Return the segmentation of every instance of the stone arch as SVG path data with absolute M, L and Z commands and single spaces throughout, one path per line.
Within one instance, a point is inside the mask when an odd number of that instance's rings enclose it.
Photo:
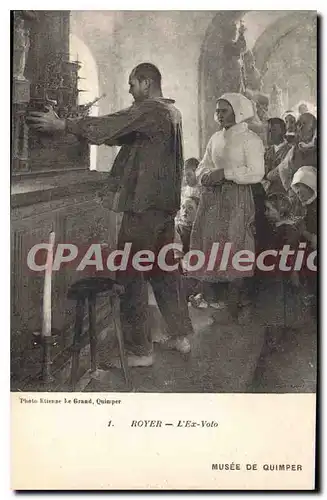
M 296 12 L 287 13 L 269 26 L 265 30 L 256 41 L 253 50 L 257 66 L 260 71 L 265 71 L 265 62 L 269 60 L 272 54 L 277 50 L 279 45 L 283 39 L 287 38 L 293 31 L 306 25 L 312 25 L 314 31 L 316 31 L 316 14 L 312 12 L 308 12 L 294 11 Z
M 270 26 L 258 39 L 254 47 L 254 51 L 258 65 L 264 77 L 264 89 L 267 93 L 274 79 L 282 89 L 285 99 L 286 108 L 293 108 L 299 100 L 309 101 L 314 108 L 316 101 L 317 73 L 316 60 L 316 50 L 317 34 L 316 15 L 312 13 L 295 12 L 286 16 Z M 275 72 L 272 66 L 276 67 Z
M 76 35 L 72 33 L 70 36 L 70 56 L 72 60 L 79 60 L 81 63 L 81 67 L 79 74 L 81 85 L 78 86 L 82 91 L 79 95 L 79 104 L 85 104 L 92 101 L 94 99 L 99 96 L 99 84 L 98 69 L 96 61 L 89 47 L 85 43 L 85 42 Z M 90 146 L 90 170 L 97 170 L 97 146 Z M 95 106 L 90 109 L 90 115 L 94 116 L 98 116 L 98 107 Z
M 215 125 L 213 120 L 214 108 L 216 100 L 224 91 L 223 72 L 223 68 L 219 67 L 215 68 L 213 61 L 222 58 L 222 51 L 224 40 L 224 36 L 232 26 L 232 24 L 240 20 L 246 11 L 222 11 L 217 13 L 207 30 L 202 44 L 199 61 L 198 69 L 199 79 L 198 95 L 199 133 L 200 155 L 203 155 L 208 140 L 215 130 Z M 215 79 L 212 78 L 212 71 L 215 71 Z
M 199 134 L 200 152 L 202 156 L 208 140 L 216 129 L 213 117 L 215 101 L 224 91 L 228 91 L 228 82 L 224 81 L 224 68 L 218 64 L 223 44 L 228 40 L 223 36 L 231 22 L 236 22 L 243 18 L 248 24 L 260 23 L 260 30 L 253 34 L 249 47 L 253 50 L 257 67 L 264 75 L 267 71 L 266 62 L 272 59 L 278 52 L 281 45 L 295 34 L 296 30 L 308 32 L 312 31 L 312 38 L 316 37 L 316 14 L 311 11 L 283 11 L 279 12 L 273 11 L 223 11 L 217 13 L 208 28 L 202 44 L 199 62 L 199 85 L 198 94 Z M 310 81 L 311 95 L 315 92 L 315 77 L 316 65 L 308 63 L 306 67 L 297 68 L 293 71 L 305 74 L 305 78 Z

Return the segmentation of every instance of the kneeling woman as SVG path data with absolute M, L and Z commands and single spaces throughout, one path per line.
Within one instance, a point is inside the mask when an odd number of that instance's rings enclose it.
M 253 107 L 252 102 L 241 94 L 233 93 L 226 93 L 218 100 L 216 108 L 216 117 L 221 129 L 213 135 L 209 141 L 205 154 L 196 172 L 197 180 L 203 187 L 199 205 L 191 237 L 191 250 L 200 250 L 209 256 L 214 243 L 219 243 L 216 263 L 220 268 L 214 268 L 214 272 L 208 271 L 209 266 L 205 266 L 205 271 L 201 270 L 197 277 L 205 282 L 214 283 L 225 281 L 230 283 L 228 302 L 231 314 L 236 319 L 238 311 L 239 296 L 243 277 L 253 276 L 254 266 L 245 265 L 245 270 L 241 271 L 233 266 L 231 259 L 226 266 L 222 266 L 221 258 L 224 247 L 227 243 L 231 248 L 230 256 L 240 251 L 250 251 L 255 253 L 254 227 L 255 215 L 255 207 L 251 185 L 261 182 L 264 176 L 264 146 L 258 135 L 250 131 L 245 121 L 253 117 Z

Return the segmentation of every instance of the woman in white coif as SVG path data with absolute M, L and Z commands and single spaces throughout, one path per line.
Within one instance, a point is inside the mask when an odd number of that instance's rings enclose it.
M 251 185 L 260 183 L 264 176 L 264 147 L 262 141 L 257 134 L 249 130 L 245 121 L 253 117 L 253 107 L 251 101 L 241 94 L 235 93 L 226 93 L 217 101 L 216 110 L 216 117 L 221 129 L 210 138 L 204 157 L 196 171 L 197 180 L 202 186 L 202 193 L 191 237 L 191 250 L 200 250 L 205 253 L 207 265 L 214 242 L 219 244 L 216 262 L 213 267 L 211 259 L 210 266 L 204 265 L 201 270 L 195 273 L 199 279 L 211 283 L 226 281 L 230 283 L 228 298 L 228 303 L 232 316 L 236 319 L 238 314 L 239 296 L 243 278 L 253 276 L 254 268 L 243 253 L 243 264 L 236 262 L 237 256 L 232 263 L 232 256 L 241 251 L 249 251 L 255 253 L 254 229 L 255 207 Z M 231 247 L 229 262 L 224 265 L 222 261 L 224 246 L 226 251 Z

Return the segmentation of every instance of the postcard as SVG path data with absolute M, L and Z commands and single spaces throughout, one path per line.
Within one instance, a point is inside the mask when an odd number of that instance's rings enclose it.
M 18 11 L 11 11 L 12 32 L 11 237 L 11 406 L 12 490 L 139 490 L 310 491 L 317 489 L 316 436 L 317 335 L 317 167 L 317 11 L 157 10 L 56 10 Z

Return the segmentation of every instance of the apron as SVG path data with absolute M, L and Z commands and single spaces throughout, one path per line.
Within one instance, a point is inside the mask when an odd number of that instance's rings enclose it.
M 203 187 L 199 205 L 191 236 L 190 250 L 201 250 L 205 255 L 205 264 L 201 269 L 194 271 L 189 271 L 189 275 L 208 282 L 231 281 L 238 278 L 251 277 L 254 273 L 255 263 L 250 270 L 238 270 L 232 263 L 232 256 L 239 251 L 249 251 L 255 253 L 254 227 L 255 223 L 255 207 L 251 185 L 240 185 L 230 181 L 226 181 L 220 185 L 213 187 Z M 213 271 L 207 268 L 213 243 L 219 243 L 216 261 Z M 226 262 L 226 250 L 230 247 L 229 257 Z M 225 247 L 225 265 L 221 260 L 223 255 Z

